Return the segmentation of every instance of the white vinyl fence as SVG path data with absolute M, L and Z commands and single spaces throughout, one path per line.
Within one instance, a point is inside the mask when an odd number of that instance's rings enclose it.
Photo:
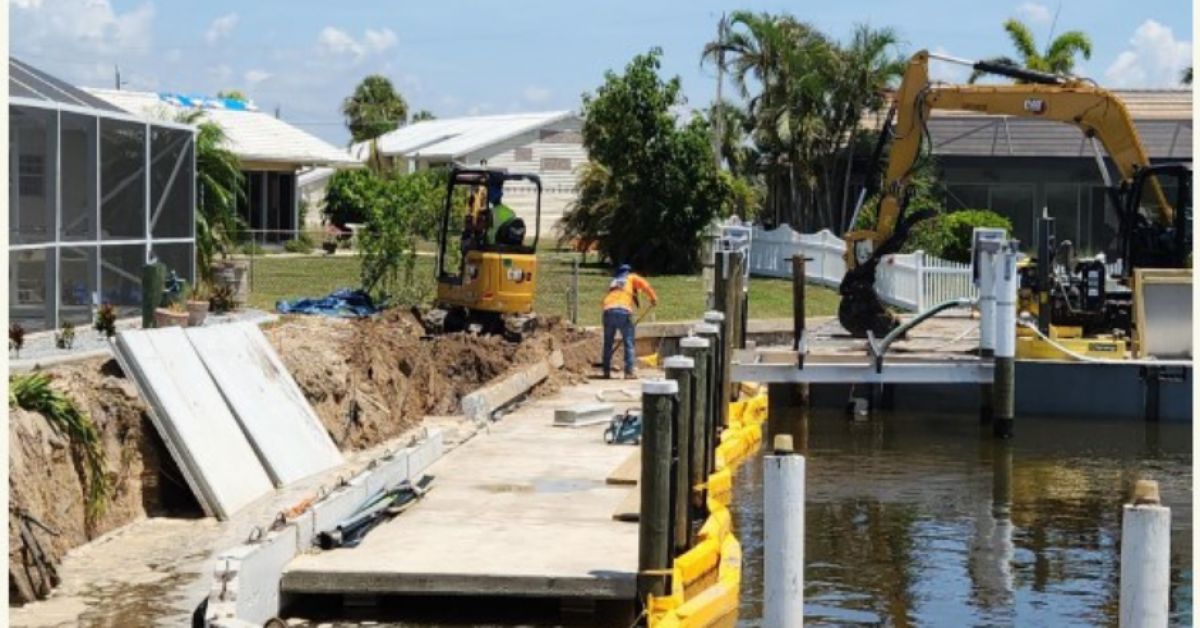
M 882 300 L 896 307 L 919 312 L 951 299 L 977 296 L 969 265 L 947 261 L 920 252 L 885 256 L 877 268 L 876 289 Z M 802 254 L 812 260 L 806 264 L 807 282 L 837 288 L 845 272 L 845 242 L 826 229 L 813 235 L 797 233 L 787 225 L 769 231 L 756 226 L 753 234 L 750 259 L 750 271 L 752 275 L 783 278 L 791 278 L 791 256 Z

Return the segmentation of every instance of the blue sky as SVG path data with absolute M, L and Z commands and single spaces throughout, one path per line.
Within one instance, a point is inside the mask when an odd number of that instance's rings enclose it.
M 699 63 L 700 49 L 714 37 L 720 13 L 740 9 L 791 13 L 841 40 L 859 23 L 896 28 L 908 53 L 924 48 L 960 57 L 977 58 L 1012 53 L 1001 23 L 1011 16 L 1024 20 L 1043 43 L 1057 14 L 1056 33 L 1079 28 L 1092 36 L 1094 51 L 1077 71 L 1107 87 L 1175 88 L 1180 70 L 1192 60 L 1192 6 L 1184 0 L 1064 0 L 1058 1 L 846 0 L 830 3 L 609 0 L 589 3 L 543 0 L 432 2 L 217 0 L 202 2 L 118 0 L 10 0 L 10 53 L 77 85 L 113 87 L 115 64 L 120 66 L 125 89 L 211 93 L 226 87 L 245 90 L 257 105 L 337 145 L 349 139 L 337 107 L 361 77 L 378 72 L 391 78 L 415 110 L 427 108 L 440 117 L 579 108 L 581 94 L 602 84 L 604 70 L 622 68 L 632 56 L 656 45 L 664 50 L 664 74 L 680 76 L 690 105 L 701 109 L 715 94 L 715 72 Z M 963 80 L 965 70 L 945 65 L 931 69 L 940 79 Z

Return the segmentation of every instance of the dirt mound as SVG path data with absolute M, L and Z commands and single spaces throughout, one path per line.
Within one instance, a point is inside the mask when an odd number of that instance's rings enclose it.
M 10 508 L 9 535 L 10 592 L 14 600 L 25 601 L 48 590 L 49 572 L 68 550 L 149 514 L 158 514 L 177 502 L 185 507 L 195 503 L 184 490 L 182 498 L 167 495 L 182 493 L 167 484 L 183 480 L 145 413 L 145 407 L 132 383 L 125 379 L 113 360 L 98 359 L 53 368 L 53 388 L 62 392 L 92 419 L 100 433 L 108 463 L 110 484 L 113 489 L 102 515 L 90 522 L 85 515 L 85 467 L 83 455 L 41 415 L 12 407 L 9 413 L 9 474 Z M 21 537 L 21 521 L 25 520 L 26 540 Z
M 407 311 L 391 310 L 375 318 L 356 321 L 332 321 L 310 317 L 296 317 L 268 331 L 268 337 L 341 449 L 363 449 L 394 437 L 417 425 L 424 416 L 458 414 L 462 397 L 520 366 L 547 358 L 555 350 L 563 350 L 565 365 L 543 388 L 553 389 L 565 382 L 578 381 L 584 377 L 598 353 L 599 339 L 595 334 L 576 330 L 555 319 L 548 319 L 538 332 L 519 343 L 510 343 L 497 336 L 477 336 L 463 333 L 425 338 L 421 324 Z

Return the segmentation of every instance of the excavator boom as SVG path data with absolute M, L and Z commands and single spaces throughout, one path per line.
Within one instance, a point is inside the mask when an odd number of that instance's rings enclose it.
M 910 228 L 927 215 L 904 215 L 904 199 L 923 145 L 930 140 L 927 125 L 931 110 L 955 110 L 1054 121 L 1077 126 L 1085 136 L 1101 143 L 1120 174 L 1120 181 L 1112 186 L 1127 193 L 1138 171 L 1151 165 L 1123 101 L 1110 92 L 1085 81 L 993 64 L 975 63 L 975 69 L 1004 74 L 1029 83 L 1013 85 L 953 85 L 930 82 L 928 71 L 929 52 L 922 51 L 911 57 L 895 99 L 896 118 L 891 149 L 874 230 L 852 231 L 845 236 L 847 273 L 841 287 L 840 323 L 853 335 L 861 337 L 869 332 L 882 337 L 899 323 L 885 310 L 874 290 L 875 269 L 882 256 L 899 251 Z M 1174 221 L 1173 212 L 1156 180 L 1150 179 L 1151 192 L 1159 202 L 1160 215 L 1151 217 L 1160 224 L 1169 225 Z

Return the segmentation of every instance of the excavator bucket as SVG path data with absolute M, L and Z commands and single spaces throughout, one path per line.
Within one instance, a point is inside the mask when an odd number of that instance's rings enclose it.
M 855 338 L 866 338 L 868 330 L 877 338 L 883 337 L 900 325 L 899 319 L 884 306 L 875 290 L 875 270 L 879 259 L 873 259 L 852 269 L 844 277 L 839 290 L 842 297 L 838 311 L 839 323 Z

